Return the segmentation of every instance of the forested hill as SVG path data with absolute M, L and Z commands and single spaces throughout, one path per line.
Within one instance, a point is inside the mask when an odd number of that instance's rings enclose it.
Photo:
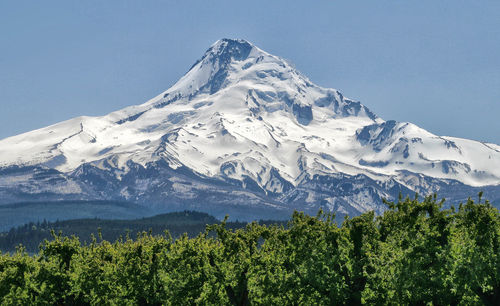
M 127 235 L 131 238 L 135 238 L 139 232 L 147 232 L 153 235 L 161 235 L 167 230 L 174 239 L 187 232 L 189 237 L 193 237 L 205 231 L 206 225 L 217 224 L 221 221 L 208 214 L 194 211 L 185 211 L 162 214 L 151 217 L 129 220 L 85 219 L 80 219 L 50 222 L 31 222 L 21 226 L 13 228 L 7 232 L 0 233 L 0 250 L 4 252 L 13 252 L 19 244 L 22 244 L 29 253 L 37 252 L 40 244 L 45 239 L 53 240 L 53 236 L 52 232 L 66 236 L 77 236 L 83 243 L 91 241 L 93 234 L 96 238 L 111 241 L 115 241 L 121 238 L 126 239 Z M 227 227 L 232 229 L 245 227 L 246 223 L 236 221 L 227 223 Z M 284 223 L 281 221 L 261 221 L 261 223 Z

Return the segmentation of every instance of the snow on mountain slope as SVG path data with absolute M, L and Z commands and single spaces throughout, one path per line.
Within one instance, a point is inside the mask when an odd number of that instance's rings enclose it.
M 410 123 L 384 121 L 359 102 L 345 98 L 338 90 L 318 87 L 279 57 L 274 56 L 243 40 L 222 39 L 211 46 L 200 60 L 172 87 L 144 104 L 125 108 L 101 117 L 80 117 L 0 141 L 0 168 L 38 166 L 57 170 L 61 173 L 72 174 L 86 164 L 108 172 L 119 181 L 131 171 L 131 165 L 147 166 L 151 163 L 165 161 L 170 169 L 188 169 L 199 176 L 224 181 L 240 181 L 243 188 L 252 183 L 266 193 L 281 194 L 286 198 L 288 189 L 305 184 L 318 177 L 365 176 L 382 184 L 394 181 L 412 190 L 419 190 L 418 180 L 408 178 L 408 172 L 432 178 L 457 181 L 470 186 L 500 185 L 500 146 L 457 138 L 436 136 Z M 317 200 L 310 191 L 303 202 L 325 201 L 326 197 Z M 331 206 L 335 200 L 326 200 Z M 357 203 L 363 204 L 361 197 Z
M 440 178 L 455 179 L 471 186 L 482 186 L 499 184 L 500 151 L 496 150 L 493 146 L 475 141 L 451 137 L 442 137 L 434 135 L 410 123 L 397 123 L 393 121 L 388 121 L 383 123 L 367 126 L 357 131 L 356 136 L 359 142 L 365 146 L 364 157 L 358 161 L 362 165 L 379 168 L 382 173 L 392 175 L 403 169 L 433 177 Z

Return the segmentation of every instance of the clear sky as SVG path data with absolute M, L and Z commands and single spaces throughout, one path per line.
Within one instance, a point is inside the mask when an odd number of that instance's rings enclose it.
M 435 134 L 468 138 L 500 144 L 500 1 L 423 0 L 417 1 L 268 1 L 101 1 L 28 1 L 0 1 L 0 139 L 82 115 L 101 115 L 131 105 L 142 103 L 173 85 L 214 41 L 224 37 L 246 39 L 269 52 L 292 61 L 300 71 L 318 85 L 339 89 L 345 96 L 359 100 L 384 119 L 413 122 Z

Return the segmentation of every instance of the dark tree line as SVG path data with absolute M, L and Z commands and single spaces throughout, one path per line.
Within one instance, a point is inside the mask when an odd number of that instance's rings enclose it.
M 60 233 L 64 236 L 77 236 L 82 243 L 90 243 L 92 236 L 100 236 L 105 240 L 113 242 L 121 238 L 129 237 L 134 239 L 138 233 L 147 232 L 153 235 L 162 235 L 167 229 L 171 236 L 175 238 L 179 237 L 185 233 L 192 237 L 204 232 L 207 224 L 215 224 L 220 222 L 218 219 L 205 213 L 193 211 L 183 211 L 163 214 L 151 217 L 129 220 L 80 219 L 49 222 L 45 221 L 33 223 L 33 222 L 10 229 L 8 232 L 0 233 L 0 250 L 4 252 L 14 252 L 21 243 L 28 253 L 34 253 L 38 252 L 40 244 L 45 240 L 52 240 L 53 236 L 50 232 Z M 233 229 L 245 227 L 246 223 L 237 221 L 235 222 L 227 222 L 227 227 Z M 259 221 L 260 223 L 286 223 L 282 221 Z

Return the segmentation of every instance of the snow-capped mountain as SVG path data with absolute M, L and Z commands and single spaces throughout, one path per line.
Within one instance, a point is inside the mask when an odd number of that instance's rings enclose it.
M 222 39 L 211 46 L 206 52 L 174 86 L 144 104 L 129 107 L 101 117 L 80 117 L 0 141 L 0 202 L 48 199 L 110 199 L 127 200 L 164 210 L 195 209 L 218 214 L 229 213 L 240 218 L 287 216 L 291 209 L 314 211 L 321 207 L 343 214 L 354 214 L 373 209 L 379 212 L 384 209 L 380 198 L 394 198 L 400 192 L 407 194 L 436 192 L 453 200 L 462 200 L 480 190 L 485 190 L 490 197 L 500 197 L 500 146 L 464 139 L 436 136 L 410 123 L 400 123 L 381 119 L 359 102 L 346 98 L 338 90 L 319 87 L 281 58 L 270 54 L 243 40 Z

